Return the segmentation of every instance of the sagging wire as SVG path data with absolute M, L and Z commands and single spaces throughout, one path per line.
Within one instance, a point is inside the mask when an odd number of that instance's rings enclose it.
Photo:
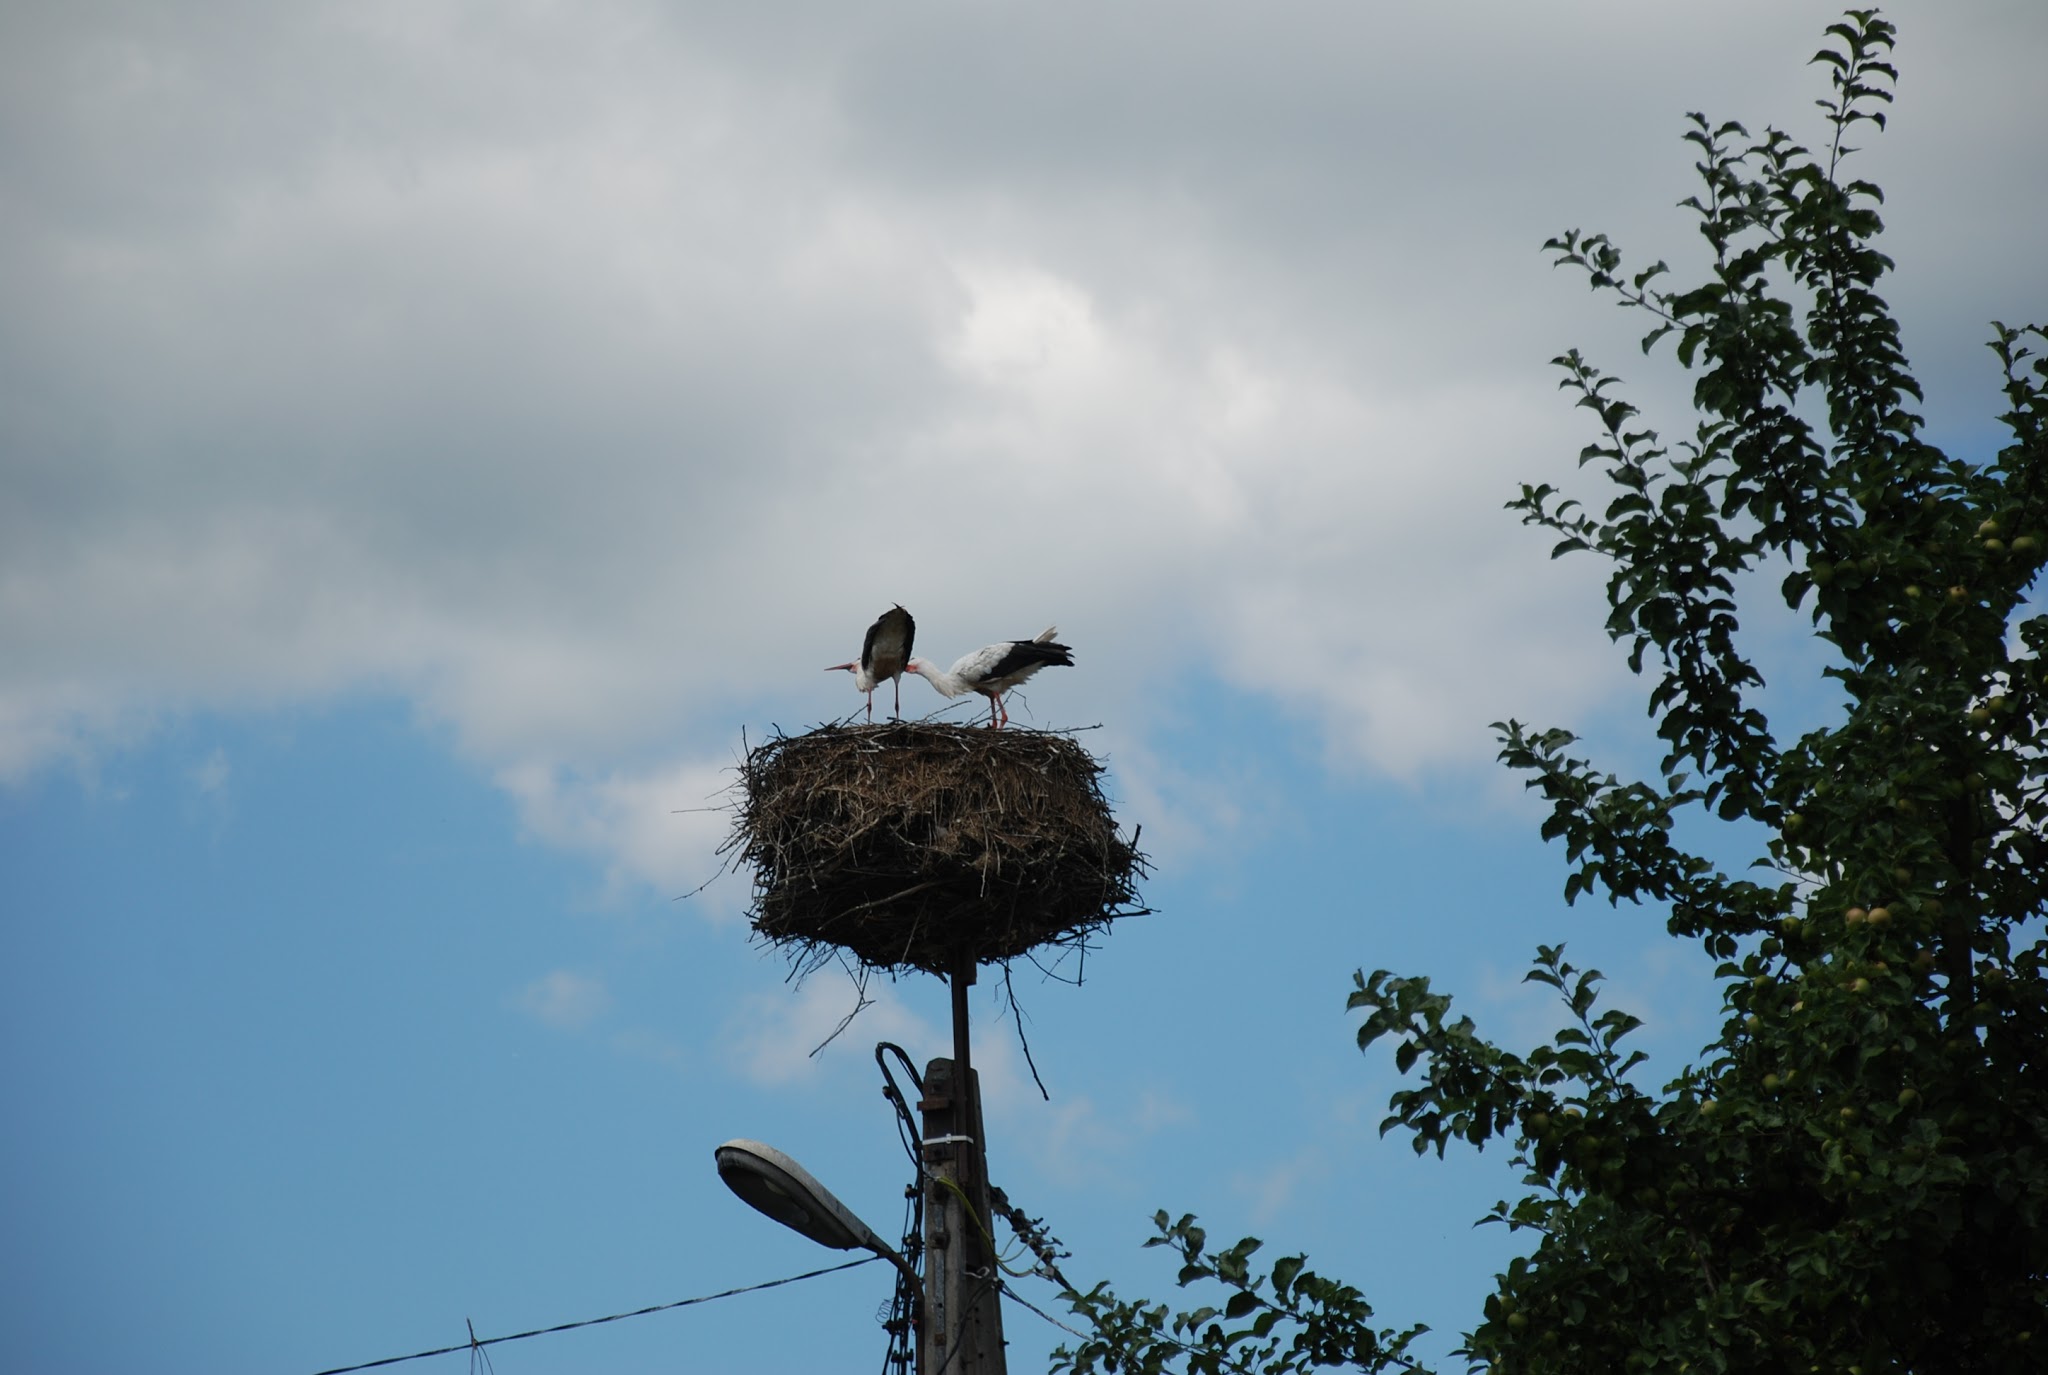
M 1077 1337 L 1087 1340 L 1096 1335 L 1081 1330 L 1055 1317 L 1026 1299 L 1007 1283 L 999 1285 L 999 1292 L 1005 1297 L 1020 1305 L 1051 1325 Z
M 1055 1283 L 1069 1301 L 1083 1297 L 1059 1269 L 1058 1259 L 1072 1255 L 1061 1248 L 1045 1227 L 1044 1219 L 1033 1219 L 1011 1204 L 1001 1189 L 991 1186 L 991 1208 L 1003 1216 L 1020 1240 L 1038 1256 L 1039 1264 L 1029 1273 Z M 1071 1335 L 1087 1340 L 1100 1335 L 1100 1330 L 1092 1334 L 1072 1326 L 1033 1304 L 1009 1285 L 997 1279 L 997 1288 L 1001 1295 L 1017 1303 L 1051 1325 Z M 1156 1333 L 1154 1339 L 1190 1356 L 1213 1360 L 1215 1354 L 1204 1348 Z M 1422 1372 L 1423 1367 L 1411 1358 L 1387 1352 L 1388 1358 L 1412 1372 Z
M 634 1318 L 782 1286 L 869 1264 L 882 1257 L 870 1255 L 852 1261 L 792 1276 L 595 1318 L 564 1323 L 498 1337 L 477 1339 L 471 1326 L 471 1340 L 465 1343 L 325 1370 L 317 1375 L 340 1375 L 463 1351 L 475 1354 L 489 1346 Z

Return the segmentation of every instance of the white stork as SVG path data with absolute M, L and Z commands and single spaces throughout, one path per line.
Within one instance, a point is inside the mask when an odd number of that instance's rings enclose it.
M 828 667 L 827 671 L 851 671 L 856 689 L 867 695 L 867 719 L 872 722 L 872 694 L 882 681 L 896 681 L 896 713 L 900 718 L 900 677 L 911 657 L 915 628 L 914 618 L 899 604 L 883 614 L 867 629 L 859 660 Z
M 1072 649 L 1053 640 L 1058 627 L 1050 626 L 1033 639 L 998 642 L 968 654 L 943 671 L 928 662 L 911 658 L 904 671 L 921 675 L 946 697 L 955 697 L 970 691 L 982 694 L 991 701 L 991 728 L 999 728 L 1008 721 L 1002 694 L 1018 686 L 1044 666 L 1073 666 Z

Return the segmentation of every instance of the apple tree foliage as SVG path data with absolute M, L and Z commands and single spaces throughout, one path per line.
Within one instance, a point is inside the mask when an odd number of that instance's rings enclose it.
M 1474 1367 L 1504 1372 L 1737 1371 L 2011 1371 L 2048 1368 L 2048 670 L 2048 618 L 2027 602 L 2048 552 L 2048 371 L 2042 327 L 1992 327 L 2011 443 L 1985 458 L 1952 457 L 1927 443 L 1897 325 L 1881 297 L 1880 190 L 1847 174 L 1848 138 L 1883 127 L 1894 28 L 1873 12 L 1849 12 L 1816 58 L 1830 80 L 1823 149 L 1691 117 L 1701 191 L 1686 203 L 1713 253 L 1704 281 L 1678 288 L 1663 262 L 1631 272 L 1606 236 L 1569 231 L 1546 245 L 1556 261 L 1647 321 L 1646 353 L 1666 340 L 1693 379 L 1693 433 L 1668 444 L 1577 351 L 1558 359 L 1568 392 L 1597 418 L 1598 438 L 1580 456 L 1607 480 L 1604 504 L 1529 485 L 1509 508 L 1557 536 L 1556 555 L 1592 553 L 1609 563 L 1607 628 L 1644 682 L 1665 758 L 1655 780 L 1626 782 L 1579 756 L 1569 732 L 1501 724 L 1502 756 L 1550 806 L 1543 830 L 1569 857 L 1565 893 L 1648 905 L 1717 961 L 1727 1020 L 1700 1060 L 1657 1092 L 1642 1087 L 1624 1042 L 1637 1020 L 1597 1001 L 1598 975 L 1543 947 L 1528 978 L 1555 988 L 1568 1015 L 1552 1042 L 1519 1052 L 1486 1041 L 1424 977 L 1358 975 L 1361 1048 L 1388 1041 L 1405 1076 L 1381 1130 L 1406 1132 L 1417 1153 L 1502 1140 L 1523 1172 L 1523 1193 L 1491 1214 L 1531 1243 L 1498 1279 L 1458 1354 Z M 1098 1288 L 1066 1297 L 1091 1334 L 1055 1357 L 1071 1372 L 1417 1370 L 1408 1332 L 1378 1327 L 1362 1294 L 1287 1257 L 1255 1270 L 1256 1239 L 1214 1251 L 1192 1217 L 1160 1216 L 1155 1240 L 1181 1257 L 1180 1284 L 1214 1287 L 1217 1303 L 1181 1313 Z M 1811 622 L 1842 704 L 1834 723 L 1788 740 L 1772 731 L 1738 627 L 1742 597 L 1763 588 Z M 1727 844 L 1763 834 L 1753 865 L 1732 874 L 1675 838 L 1687 813 L 1729 822 Z

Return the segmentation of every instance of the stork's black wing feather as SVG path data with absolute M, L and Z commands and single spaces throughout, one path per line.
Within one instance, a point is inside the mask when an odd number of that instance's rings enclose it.
M 869 628 L 864 639 L 861 654 L 861 662 L 864 667 L 873 667 L 876 641 L 885 635 L 893 639 L 900 635 L 900 659 L 906 662 L 913 656 L 915 623 L 913 617 L 898 603 L 890 610 L 883 613 Z
M 1074 666 L 1071 648 L 1059 643 L 1032 640 L 1009 641 L 1006 651 L 986 676 L 990 680 L 1001 679 L 1024 670 L 1048 666 Z

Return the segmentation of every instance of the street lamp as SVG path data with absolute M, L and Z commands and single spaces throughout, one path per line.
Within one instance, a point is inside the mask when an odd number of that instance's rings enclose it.
M 746 1203 L 774 1220 L 827 1247 L 838 1250 L 865 1249 L 893 1263 L 909 1284 L 912 1295 L 921 1293 L 921 1280 L 909 1263 L 789 1156 L 764 1143 L 742 1138 L 726 1142 L 714 1151 L 718 1172 L 725 1184 Z

